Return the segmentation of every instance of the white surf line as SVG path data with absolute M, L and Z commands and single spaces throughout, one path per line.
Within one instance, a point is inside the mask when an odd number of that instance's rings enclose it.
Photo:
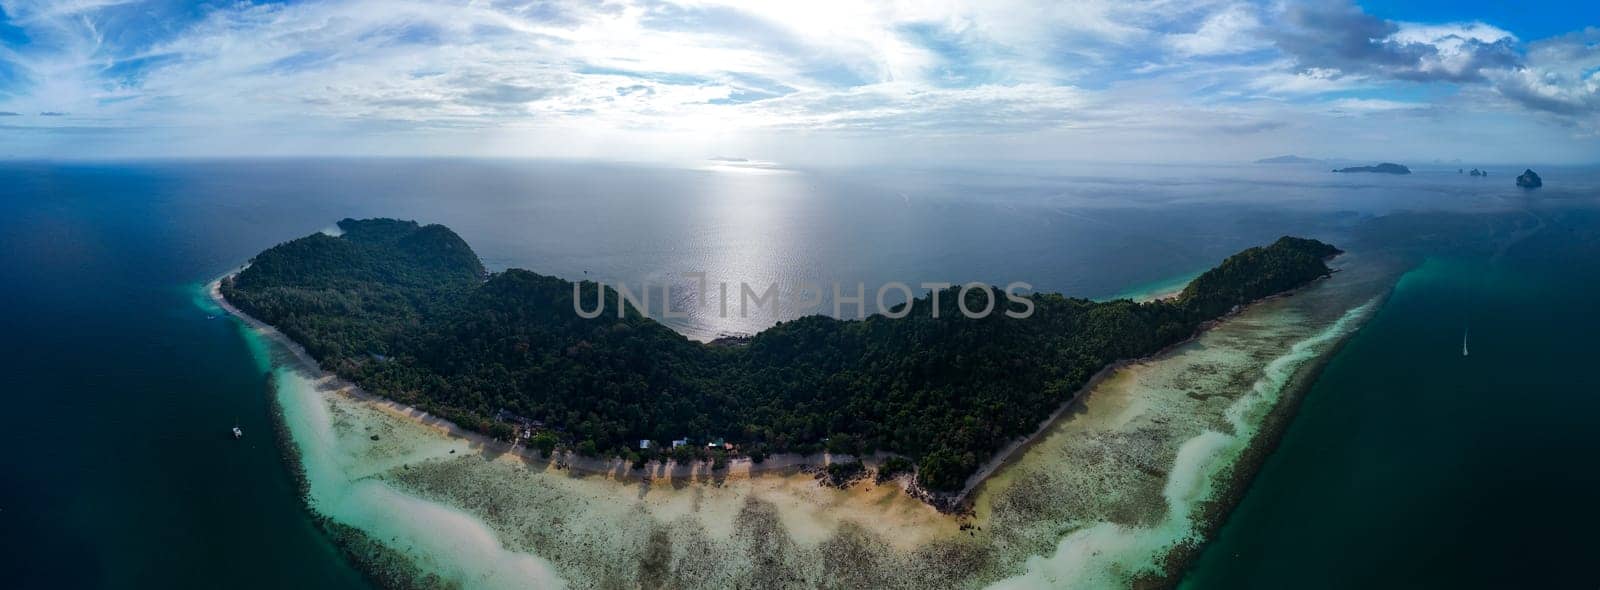
M 319 385 L 323 373 L 302 350 L 286 349 L 295 364 L 273 366 L 276 387 L 273 402 L 279 406 L 308 484 L 307 504 L 317 513 L 364 532 L 370 539 L 402 554 L 420 568 L 468 589 L 559 589 L 568 586 L 549 562 L 535 555 L 507 550 L 491 527 L 466 512 L 402 492 L 381 480 L 357 474 L 372 473 L 353 460 L 354 454 L 342 448 L 329 411 L 326 394 Z M 206 286 L 211 301 L 244 320 L 251 351 L 261 363 L 272 363 L 271 347 L 285 348 L 275 329 L 249 318 L 221 300 L 214 281 Z
M 1377 297 L 1346 312 L 1327 328 L 1294 344 L 1289 351 L 1268 363 L 1261 378 L 1254 382 L 1250 393 L 1239 398 L 1224 411 L 1235 433 L 1206 431 L 1182 443 L 1163 492 L 1169 509 L 1161 522 L 1152 527 L 1130 527 L 1103 522 L 1075 531 L 1060 540 L 1053 555 L 1029 557 L 1024 573 L 989 586 L 993 590 L 1012 590 L 1062 588 L 1124 588 L 1130 578 L 1142 573 L 1156 573 L 1157 563 L 1176 543 L 1196 539 L 1194 507 L 1212 496 L 1215 476 L 1238 459 L 1259 430 L 1260 421 L 1277 401 L 1299 367 L 1326 351 L 1326 345 L 1352 333 L 1377 304 Z

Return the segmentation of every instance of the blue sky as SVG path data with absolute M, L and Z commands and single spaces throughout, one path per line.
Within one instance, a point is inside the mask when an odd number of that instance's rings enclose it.
M 1600 155 L 1600 4 L 1417 0 L 1255 2 L 1234 0 L 1045 2 L 1026 0 L 886 2 L 729 0 L 499 1 L 405 1 L 201 2 L 110 0 L 0 0 L 0 156 L 55 157 L 374 155 L 522 156 L 665 160 L 734 156 L 797 164 L 1006 160 L 1228 161 L 1291 153 L 1315 157 L 1428 161 L 1595 163 Z

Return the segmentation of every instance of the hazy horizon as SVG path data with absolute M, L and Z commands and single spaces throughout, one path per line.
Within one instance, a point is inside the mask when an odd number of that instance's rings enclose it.
M 969 171 L 974 173 L 1015 174 L 1062 172 L 1044 168 L 1085 166 L 1172 168 L 1281 167 L 1394 163 L 1404 165 L 1416 171 L 1481 167 L 1576 169 L 1600 167 L 1600 161 L 1555 163 L 1522 159 L 1501 161 L 1427 158 L 1423 160 L 1377 156 L 1368 158 L 1344 156 L 1316 157 L 1296 153 L 1266 154 L 1256 158 L 1224 160 L 1171 160 L 1013 159 L 913 162 L 909 161 L 792 163 L 742 158 L 757 165 L 742 167 L 730 157 L 670 159 L 638 159 L 528 155 L 501 155 L 309 153 L 305 154 L 134 155 L 34 155 L 0 154 L 0 162 L 16 163 L 109 164 L 306 161 L 472 161 L 522 163 L 561 163 L 714 170 L 737 172 L 764 172 L 886 170 L 912 171 L 935 168 L 945 172 Z M 1279 163 L 1258 161 L 1283 156 L 1304 157 L 1313 162 Z

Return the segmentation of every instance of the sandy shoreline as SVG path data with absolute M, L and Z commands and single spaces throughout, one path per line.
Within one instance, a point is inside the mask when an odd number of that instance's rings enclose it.
M 213 302 L 230 314 L 240 319 L 263 336 L 292 353 L 302 369 L 320 376 L 319 382 L 326 387 L 453 438 L 468 441 L 474 448 L 497 454 L 513 455 L 529 465 L 539 465 L 554 469 L 565 469 L 627 481 L 644 481 L 660 479 L 681 479 L 693 481 L 750 477 L 766 473 L 790 474 L 809 467 L 825 466 L 834 462 L 834 456 L 825 452 L 814 455 L 774 454 L 758 464 L 746 457 L 730 458 L 724 468 L 712 470 L 710 460 L 685 463 L 652 461 L 637 471 L 625 459 L 581 457 L 570 451 L 559 451 L 545 457 L 535 450 L 491 438 L 420 409 L 367 391 L 359 386 L 324 369 L 304 348 L 271 325 L 249 315 L 231 304 L 220 292 L 221 281 L 236 275 L 237 270 L 208 283 L 206 289 Z M 858 460 L 870 467 L 876 467 L 887 455 L 877 454 L 871 456 L 843 458 L 846 462 Z M 904 477 L 898 481 L 904 489 Z
M 1025 437 L 1008 444 L 986 461 L 980 469 L 967 479 L 962 490 L 952 498 L 957 507 L 967 503 L 973 494 L 978 492 L 991 474 L 1004 467 L 1031 446 L 1075 405 L 1081 402 L 1085 396 L 1097 388 L 1109 377 L 1131 366 L 1158 359 L 1198 340 L 1207 332 L 1231 318 L 1263 303 L 1292 296 L 1310 288 L 1329 277 L 1322 277 L 1300 287 L 1253 301 L 1219 318 L 1202 323 L 1193 335 L 1145 356 L 1117 361 L 1102 368 L 1043 421 L 1036 430 Z M 1175 290 L 1136 299 L 1140 302 L 1151 302 L 1175 298 L 1181 294 L 1184 286 Z
M 606 476 L 620 480 L 647 481 L 658 479 L 685 479 L 689 481 L 751 477 L 765 473 L 791 474 L 807 468 L 825 466 L 836 461 L 831 454 L 800 455 L 788 453 L 770 455 L 759 464 L 746 457 L 730 458 L 724 468 L 714 470 L 709 460 L 680 464 L 675 461 L 651 461 L 641 469 L 634 469 L 626 459 L 582 457 L 571 451 L 557 451 L 546 457 L 532 449 L 494 439 L 417 408 L 370 392 L 326 370 L 301 346 L 269 324 L 250 316 L 227 301 L 220 291 L 221 282 L 238 274 L 243 267 L 207 283 L 207 291 L 213 301 L 230 314 L 239 318 L 268 338 L 292 352 L 303 368 L 322 376 L 329 386 L 343 394 L 372 404 L 450 437 L 469 441 L 474 447 L 498 454 L 511 454 L 529 464 Z M 906 476 L 893 480 L 908 494 L 928 502 L 931 507 L 942 512 L 960 513 L 967 508 L 972 496 L 994 472 L 1002 468 L 1033 443 L 1070 409 L 1111 375 L 1131 365 L 1158 358 L 1194 341 L 1217 325 L 1253 306 L 1305 290 L 1318 281 L 1295 289 L 1254 301 L 1220 318 L 1203 323 L 1192 336 L 1142 357 L 1117 361 L 1102 368 L 1045 418 L 1033 432 L 1008 444 L 986 460 L 978 470 L 968 477 L 961 490 L 953 494 L 931 492 L 915 487 Z M 841 458 L 844 462 L 858 461 L 874 469 L 891 454 L 878 453 L 869 456 Z M 1181 288 L 1141 298 L 1142 302 L 1174 298 L 1183 292 Z
M 1196 521 L 1196 541 L 1175 546 L 1163 557 L 1165 574 L 1148 576 L 1138 580 L 1138 587 L 1175 588 L 1225 523 L 1233 510 L 1243 499 L 1256 475 L 1279 444 L 1300 408 L 1306 394 L 1328 364 L 1358 331 L 1359 327 L 1335 339 L 1326 351 L 1296 369 L 1279 400 L 1275 403 L 1237 459 L 1233 461 L 1222 475 L 1223 489 L 1201 504 Z M 1364 305 L 1368 310 L 1360 320 L 1363 325 L 1389 297 L 1386 290 Z
M 633 470 L 625 462 L 539 454 L 470 432 L 421 410 L 376 396 L 321 369 L 307 353 L 274 328 L 241 312 L 220 296 L 220 278 L 206 285 L 210 300 L 265 339 L 286 381 L 275 402 L 289 410 L 293 440 L 283 443 L 298 453 L 308 481 L 341 481 L 307 497 L 319 519 L 334 523 L 341 545 L 371 548 L 421 568 L 421 572 L 472 587 L 502 587 L 473 577 L 480 569 L 559 573 L 552 585 L 603 587 L 614 582 L 652 587 L 745 587 L 759 579 L 793 579 L 783 587 L 816 587 L 828 580 L 853 579 L 865 587 L 1060 587 L 1124 587 L 1132 583 L 1173 584 L 1239 496 L 1293 404 L 1331 352 L 1311 344 L 1314 362 L 1288 361 L 1296 375 L 1250 407 L 1267 407 L 1273 414 L 1243 433 L 1226 423 L 1224 408 L 1246 403 L 1237 384 L 1261 379 L 1266 360 L 1294 357 L 1303 343 L 1318 339 L 1349 282 L 1337 287 L 1304 286 L 1305 297 L 1264 299 L 1156 355 L 1107 366 L 1057 409 L 1038 431 L 995 455 L 964 491 L 962 515 L 942 514 L 903 486 L 862 482 L 843 490 L 822 485 L 800 468 L 828 463 L 830 456 L 775 456 L 759 467 L 744 458 L 713 472 L 708 461 Z M 418 545 L 412 530 L 383 524 L 383 514 L 426 507 L 464 534 L 499 557 L 486 564 L 455 549 Z M 1243 437 L 1249 448 L 1236 456 L 1192 452 L 1217 430 Z M 341 501 L 349 489 L 375 493 L 369 485 L 383 486 L 368 508 Z M 387 577 L 416 568 L 352 557 Z M 651 558 L 659 537 L 672 550 Z M 787 574 L 766 573 L 777 562 Z M 780 551 L 761 559 L 750 551 Z M 1324 310 L 1302 319 L 1304 309 Z

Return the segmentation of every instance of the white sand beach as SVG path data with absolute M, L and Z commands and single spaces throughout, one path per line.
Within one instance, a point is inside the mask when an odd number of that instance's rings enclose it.
M 208 289 L 217 303 L 238 317 L 272 369 L 286 434 L 305 474 L 308 506 L 318 515 L 360 532 L 362 544 L 384 548 L 356 558 L 370 571 L 397 573 L 468 588 L 556 587 L 1121 587 L 1133 579 L 1166 576 L 1175 550 L 1199 540 L 1233 474 L 1230 468 L 1258 438 L 1260 427 L 1306 369 L 1325 356 L 1366 317 L 1387 276 L 1374 265 L 1364 272 L 1342 272 L 1293 296 L 1259 303 L 1166 353 L 1113 369 L 973 490 L 973 515 L 960 517 L 940 513 L 891 482 L 862 481 L 843 491 L 821 485 L 798 465 L 827 458 L 785 457 L 757 467 L 741 461 L 716 472 L 702 466 L 661 467 L 642 475 L 614 462 L 544 459 L 455 427 L 421 412 L 366 393 L 320 370 L 304 352 L 272 328 L 244 316 L 222 301 L 215 282 Z

